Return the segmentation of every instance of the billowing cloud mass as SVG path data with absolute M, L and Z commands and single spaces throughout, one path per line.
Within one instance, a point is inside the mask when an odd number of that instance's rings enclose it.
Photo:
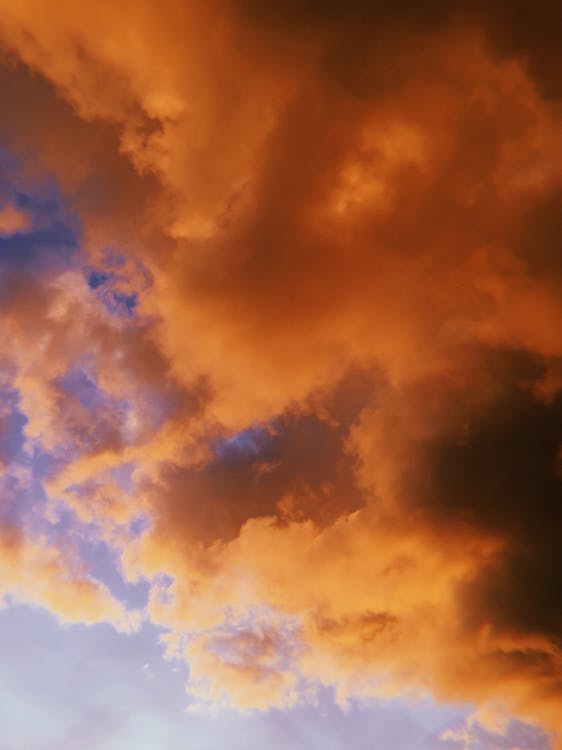
M 192 700 L 261 709 L 313 702 L 320 686 L 332 686 L 342 704 L 354 697 L 430 691 L 439 699 L 496 707 L 562 734 L 562 541 L 561 442 L 562 408 L 562 55 L 559 42 L 562 6 L 555 2 L 307 2 L 238 0 L 84 3 L 0 0 L 2 181 L 0 185 L 1 361 L 0 459 L 4 489 L 0 533 L 2 592 L 51 609 L 63 619 L 131 626 L 139 619 L 80 561 L 88 545 L 103 545 L 126 581 L 151 585 L 144 617 L 162 628 L 166 653 L 189 663 Z

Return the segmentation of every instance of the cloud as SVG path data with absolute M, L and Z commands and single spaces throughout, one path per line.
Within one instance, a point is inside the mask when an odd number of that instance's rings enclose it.
M 29 226 L 27 214 L 13 205 L 7 204 L 0 207 L 0 235 L 12 235 L 27 230 Z
M 137 2 L 99 8 L 62 6 L 53 14 L 31 0 L 5 9 L 0 34 L 7 53 L 2 78 L 7 103 L 21 96 L 22 110 L 11 107 L 1 135 L 22 158 L 28 182 L 44 168 L 53 173 L 83 228 L 78 236 L 57 226 L 8 239 L 9 283 L 1 298 L 9 339 L 5 365 L 19 400 L 27 441 L 55 458 L 44 484 L 50 503 L 112 544 L 128 577 L 152 581 L 148 611 L 191 665 L 196 693 L 245 708 L 310 700 L 319 685 L 333 685 L 340 697 L 429 689 L 444 700 L 506 701 L 513 710 L 560 731 L 560 476 L 562 267 L 558 259 L 562 172 L 557 4 L 544 1 L 530 14 L 525 3 L 338 3 L 216 2 L 183 6 Z M 266 624 L 251 621 L 257 606 L 269 612 Z M 19 207 L 2 220 L 11 233 Z M 104 608 L 96 588 L 90 606 Z M 72 256 L 50 251 L 66 244 Z
M 107 588 L 73 565 L 71 557 L 53 545 L 49 545 L 44 541 L 35 541 L 20 534 L 19 530 L 3 525 L 0 531 L 0 558 L 2 569 L 2 588 L 0 592 L 3 600 L 8 595 L 16 600 L 47 608 L 64 621 L 92 623 L 110 622 L 119 630 L 130 631 L 138 625 L 138 613 L 128 613 L 120 602 L 113 598 Z

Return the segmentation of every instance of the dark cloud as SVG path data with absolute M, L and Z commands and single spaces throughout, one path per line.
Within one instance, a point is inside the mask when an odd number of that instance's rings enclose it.
M 468 528 L 505 539 L 505 546 L 463 592 L 463 606 L 471 623 L 479 627 L 488 622 L 508 632 L 531 633 L 545 636 L 559 642 L 562 631 L 562 548 L 560 544 L 562 525 L 562 470 L 560 448 L 562 444 L 562 390 L 547 401 L 538 397 L 532 388 L 544 374 L 544 363 L 538 358 L 519 351 L 502 353 L 491 351 L 485 364 L 498 395 L 484 410 L 466 405 L 461 428 L 424 445 L 421 481 L 415 484 L 414 496 L 422 513 L 430 513 L 434 523 L 452 529 L 449 525 Z
M 519 211 L 519 219 L 514 228 L 510 243 L 518 255 L 522 259 L 530 273 L 547 279 L 552 284 L 562 284 L 562 259 L 560 251 L 562 244 L 562 223 L 560 217 L 562 210 L 562 185 L 558 184 L 538 195 L 533 196 L 532 200 L 522 201 Z
M 200 468 L 170 468 L 161 475 L 159 485 L 151 489 L 156 502 L 154 509 L 157 522 L 183 529 L 187 538 L 208 542 L 220 539 L 226 541 L 236 537 L 244 523 L 253 518 L 276 516 L 280 524 L 290 520 L 311 520 L 321 528 L 332 523 L 341 515 L 351 512 L 364 505 L 364 499 L 355 481 L 353 457 L 342 452 L 348 424 L 334 425 L 310 415 L 297 415 L 281 418 L 260 431 L 243 433 L 217 446 L 216 458 Z
M 287 37 L 295 42 L 312 37 L 328 51 L 328 58 L 341 70 L 354 71 L 354 77 L 360 75 L 359 66 L 349 67 L 356 61 L 376 53 L 377 48 L 385 48 L 384 39 L 390 35 L 394 41 L 412 33 L 433 34 L 451 25 L 471 25 L 484 34 L 491 47 L 496 53 L 521 60 L 544 94 L 549 97 L 560 96 L 560 60 L 558 31 L 562 25 L 562 11 L 559 3 L 554 0 L 545 0 L 537 4 L 528 0 L 504 1 L 488 3 L 483 0 L 468 2 L 464 0 L 424 0 L 418 3 L 407 0 L 362 0 L 321 2 L 321 0 L 289 1 L 273 0 L 263 3 L 252 0 L 236 0 L 236 6 L 257 23 L 263 25 L 286 44 Z M 390 76 L 400 62 L 396 57 L 386 61 L 383 70 Z

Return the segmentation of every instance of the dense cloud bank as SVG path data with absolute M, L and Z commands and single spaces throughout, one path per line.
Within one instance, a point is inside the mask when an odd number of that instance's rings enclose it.
M 562 403 L 562 172 L 560 3 L 263 2 L 59 3 L 55 9 L 31 1 L 1 4 L 0 141 L 16 158 L 6 169 L 0 207 L 3 407 L 0 428 L 9 433 L 16 398 L 23 453 L 49 455 L 34 512 L 8 514 L 0 535 L 1 560 L 30 559 L 30 580 L 9 576 L 3 586 L 72 620 L 106 619 L 128 629 L 139 619 L 85 572 L 68 529 L 110 545 L 125 578 L 152 582 L 145 616 L 166 628 L 169 654 L 188 659 L 196 699 L 262 708 L 312 700 L 317 685 L 334 685 L 340 698 L 428 689 L 440 698 L 496 704 L 560 732 L 562 600 L 560 431 Z M 14 485 L 31 487 L 8 444 L 1 454 L 8 506 Z M 75 219 L 70 220 L 41 180 L 51 174 Z M 79 592 L 50 596 L 62 579 Z

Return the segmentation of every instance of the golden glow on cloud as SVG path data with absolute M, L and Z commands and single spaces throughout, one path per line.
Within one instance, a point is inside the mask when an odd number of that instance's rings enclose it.
M 120 295 L 142 288 L 134 327 L 110 316 L 76 271 L 66 271 L 41 283 L 18 277 L 3 305 L 5 349 L 26 422 L 26 440 L 62 457 L 45 482 L 52 517 L 65 507 L 117 551 L 127 579 L 152 581 L 147 617 L 165 628 L 168 651 L 189 661 L 195 697 L 243 708 L 291 705 L 312 698 L 316 685 L 334 685 L 343 704 L 349 696 L 431 690 L 440 698 L 490 705 L 503 701 L 514 711 L 559 732 L 562 677 L 559 532 L 561 520 L 556 471 L 561 416 L 562 300 L 559 217 L 562 206 L 562 125 L 555 72 L 562 64 L 548 33 L 557 9 L 541 2 L 534 32 L 507 2 L 493 9 L 457 2 L 446 12 L 437 1 L 383 10 L 375 3 L 308 3 L 200 2 L 46 3 L 1 1 L 0 41 L 5 49 L 6 120 L 0 134 L 37 169 L 52 170 L 83 224 L 82 257 L 95 266 L 109 246 L 123 254 Z M 2 560 L 14 572 L 16 554 L 26 559 L 26 576 L 10 576 L 6 587 L 70 620 L 124 622 L 125 611 L 100 584 L 65 573 L 65 561 L 38 543 L 1 541 Z M 60 382 L 73 363 L 88 357 L 104 400 L 95 410 L 64 397 Z M 252 429 L 263 431 L 265 446 L 221 454 L 217 446 Z M 16 207 L 0 204 L 0 234 L 27 231 L 28 219 Z M 124 489 L 114 473 L 130 469 L 130 488 Z
M 3 572 L 0 596 L 8 596 L 39 606 L 46 607 L 65 622 L 83 622 L 89 624 L 100 622 L 110 622 L 119 630 L 130 631 L 139 624 L 139 613 L 128 613 L 123 605 L 112 597 L 107 588 L 80 571 L 68 556 L 43 542 L 34 542 L 26 538 L 19 538 L 16 533 L 3 527 L 0 537 L 0 562 Z

